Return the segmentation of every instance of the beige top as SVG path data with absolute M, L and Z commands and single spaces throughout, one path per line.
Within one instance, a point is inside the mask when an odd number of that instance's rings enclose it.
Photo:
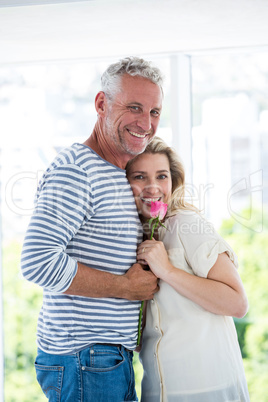
M 146 316 L 146 325 L 143 332 L 142 349 L 140 355 L 144 370 L 144 375 L 142 383 L 142 402 L 222 402 L 249 401 L 249 398 L 241 354 L 232 317 L 217 315 L 209 312 L 177 292 L 169 285 L 160 280 L 160 290 L 147 305 Z M 165 225 L 168 230 L 161 228 L 159 234 L 159 240 L 163 241 L 170 260 L 173 265 L 193 275 L 206 277 L 209 271 L 217 260 L 218 254 L 226 252 L 237 267 L 237 258 L 230 246 L 218 235 L 210 224 L 194 211 L 182 211 L 166 220 Z

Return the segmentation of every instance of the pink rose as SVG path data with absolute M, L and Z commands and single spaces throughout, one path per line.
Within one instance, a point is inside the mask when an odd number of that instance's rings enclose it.
M 149 224 L 151 228 L 151 231 L 150 240 L 152 240 L 153 236 L 155 230 L 159 225 L 165 228 L 166 228 L 161 222 L 161 221 L 165 216 L 167 212 L 167 209 L 168 205 L 160 201 L 154 201 L 156 202 L 151 202 L 151 206 L 150 213 L 151 219 L 149 220 Z M 138 347 L 140 345 L 141 335 L 141 324 L 142 314 L 144 303 L 144 301 L 142 301 L 140 309 L 139 317 L 138 330 L 138 336 L 137 343 Z
M 168 205 L 160 201 L 154 201 L 156 202 L 151 202 L 151 205 L 150 214 L 152 218 L 157 218 L 158 216 L 159 220 L 161 220 L 165 217 L 167 210 Z

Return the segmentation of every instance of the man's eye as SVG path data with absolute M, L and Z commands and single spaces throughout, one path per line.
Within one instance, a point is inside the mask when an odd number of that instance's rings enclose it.
M 141 109 L 137 106 L 130 106 L 130 108 L 129 109 L 134 112 L 137 112 Z
M 160 116 L 160 112 L 156 110 L 152 110 L 151 113 L 152 115 L 156 117 Z

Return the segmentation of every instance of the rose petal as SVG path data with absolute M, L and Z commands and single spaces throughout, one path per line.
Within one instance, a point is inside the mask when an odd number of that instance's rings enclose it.
M 159 217 L 160 220 L 162 220 L 166 214 L 167 210 L 167 204 L 164 203 L 160 201 L 154 201 L 156 202 L 152 202 L 151 205 L 150 213 L 151 217 L 155 218 Z
M 159 219 L 162 220 L 165 216 L 167 212 L 167 205 L 168 204 L 162 203 L 161 208 L 159 214 Z
M 155 218 L 158 217 L 161 207 L 161 201 L 154 201 L 156 202 L 151 202 L 151 206 L 150 213 L 151 217 Z

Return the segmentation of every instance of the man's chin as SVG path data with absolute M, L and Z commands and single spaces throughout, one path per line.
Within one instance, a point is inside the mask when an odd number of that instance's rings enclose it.
M 144 141 L 140 141 L 140 143 L 133 144 L 132 146 L 126 146 L 126 150 L 133 158 L 138 155 L 142 154 L 145 150 L 148 144 L 152 141 L 154 136 L 148 135 L 142 140 Z M 125 144 L 127 145 L 126 142 Z
M 132 155 L 134 157 L 143 153 L 145 150 L 149 142 L 147 141 L 143 146 L 137 147 L 130 149 L 129 150 L 130 155 Z

